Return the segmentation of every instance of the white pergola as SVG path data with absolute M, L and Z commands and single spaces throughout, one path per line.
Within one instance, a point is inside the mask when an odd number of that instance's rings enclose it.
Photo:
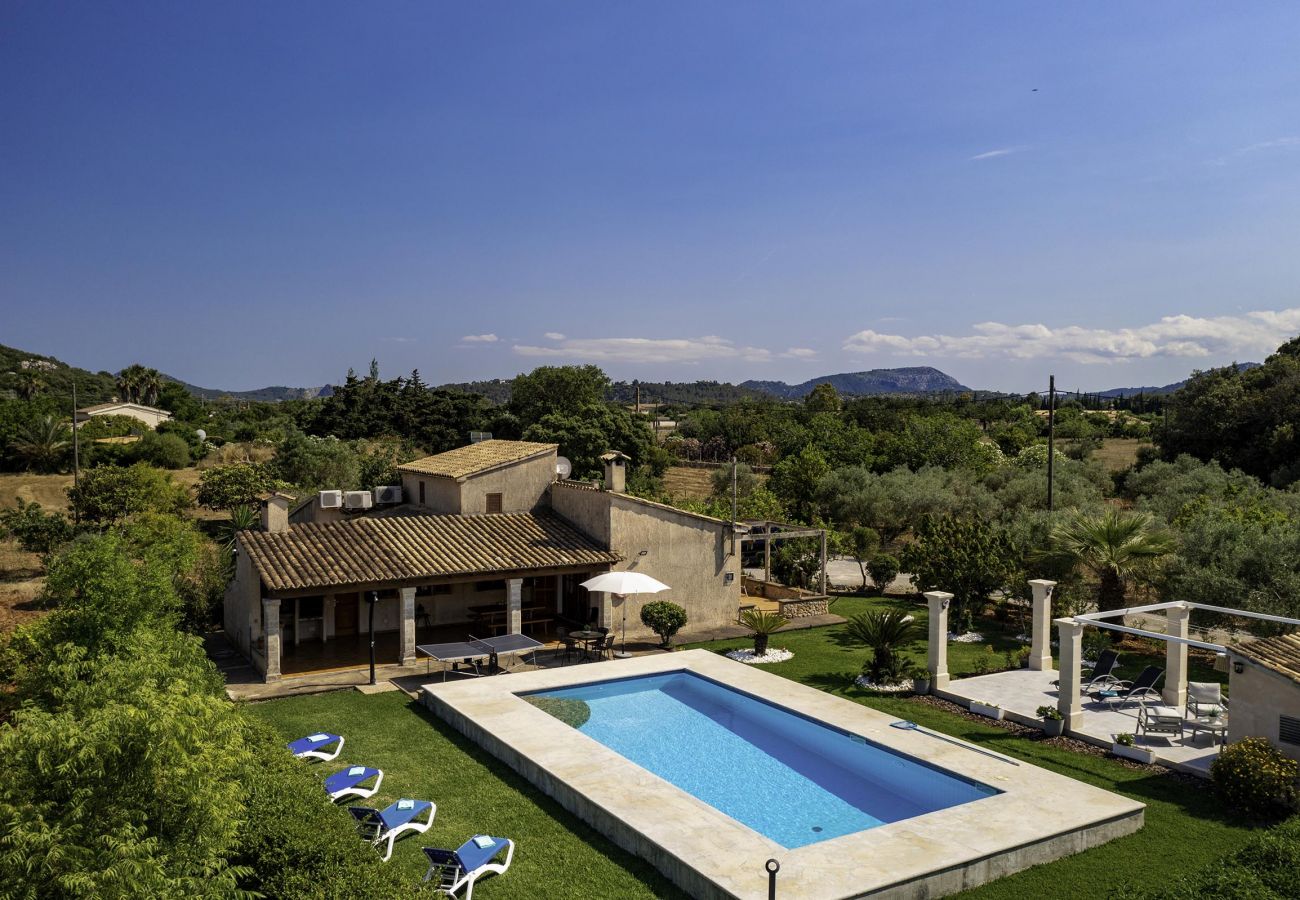
M 1081 694 L 1082 632 L 1088 626 L 1147 637 L 1166 642 L 1166 674 L 1162 694 L 1165 704 L 1181 708 L 1185 706 L 1188 675 L 1188 646 L 1224 653 L 1228 649 L 1224 645 L 1190 638 L 1190 616 L 1194 609 L 1300 627 L 1300 620 L 1232 608 L 1179 601 L 1153 604 L 1055 619 L 1051 618 L 1051 598 L 1056 582 L 1038 579 L 1029 581 L 1032 593 L 1031 649 L 1028 665 L 1030 670 L 1050 671 L 1054 668 L 1050 643 L 1053 620 L 1058 629 L 1060 658 L 1058 706 L 1068 731 L 1076 729 L 1083 711 Z M 928 667 L 934 690 L 941 692 L 948 688 L 947 654 L 948 608 L 953 595 L 947 592 L 934 591 L 925 593 L 929 607 Z M 1159 632 L 1123 624 L 1123 617 L 1145 613 L 1161 613 L 1166 621 L 1166 632 Z

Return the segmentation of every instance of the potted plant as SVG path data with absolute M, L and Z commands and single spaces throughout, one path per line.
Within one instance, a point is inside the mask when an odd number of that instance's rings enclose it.
M 1136 746 L 1134 742 L 1134 736 L 1129 733 L 1117 734 L 1112 749 L 1112 753 L 1117 756 L 1146 764 L 1154 763 L 1155 756 L 1154 752 L 1146 748 Z
M 779 614 L 751 609 L 743 611 L 740 617 L 741 623 L 751 631 L 753 638 L 753 645 L 754 655 L 760 657 L 766 654 L 769 642 L 770 635 L 789 624 L 789 620 Z
M 1063 733 L 1064 723 L 1062 714 L 1055 706 L 1044 705 L 1037 708 L 1036 713 L 1043 722 L 1043 732 L 1049 736 L 1059 736 Z
M 970 711 L 975 714 L 997 720 L 1002 720 L 1004 716 L 1004 710 L 995 703 L 983 701 L 972 701 L 970 707 Z
M 909 658 L 904 664 L 904 676 L 912 680 L 914 693 L 921 695 L 929 694 L 931 687 L 931 675 L 927 668 Z

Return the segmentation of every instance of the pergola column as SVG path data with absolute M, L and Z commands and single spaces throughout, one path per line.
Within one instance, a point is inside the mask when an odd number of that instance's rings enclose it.
M 401 665 L 414 665 L 416 661 L 416 631 L 415 608 L 416 587 L 407 587 L 399 589 L 400 600 L 399 643 L 399 661 Z
M 518 634 L 522 632 L 522 578 L 507 579 L 507 632 L 513 634 Z
M 947 669 L 948 611 L 953 594 L 941 591 L 931 591 L 924 594 L 928 602 L 928 646 L 927 667 L 931 675 L 932 688 L 936 690 L 947 688 L 949 681 L 949 674 Z
M 1050 643 L 1051 625 L 1051 599 L 1056 582 L 1042 579 L 1035 579 L 1028 582 L 1031 588 L 1032 601 L 1031 650 L 1027 667 L 1032 670 L 1051 671 L 1053 667 Z
M 1181 709 L 1186 703 L 1188 672 L 1188 645 L 1179 641 L 1166 641 L 1166 672 L 1162 696 L 1167 705 Z M 1190 610 L 1185 606 L 1170 607 L 1165 612 L 1167 622 L 1166 631 L 1167 635 L 1185 639 L 1189 638 Z
M 320 637 L 322 645 L 326 642 L 328 638 L 333 636 L 335 632 L 335 621 L 336 599 L 335 595 L 329 594 L 323 599 L 321 632 Z
M 265 658 L 266 666 L 264 674 L 265 682 L 278 681 L 281 676 L 281 642 L 280 619 L 280 600 L 276 598 L 262 598 L 263 631 L 265 639 Z
M 1056 619 L 1059 634 L 1060 652 L 1060 670 L 1058 708 L 1064 720 L 1064 727 L 1068 730 L 1076 729 L 1082 714 L 1081 687 L 1082 636 L 1084 625 L 1072 619 Z

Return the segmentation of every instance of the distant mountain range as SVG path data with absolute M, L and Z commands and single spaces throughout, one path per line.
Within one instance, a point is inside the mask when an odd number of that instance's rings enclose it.
M 972 390 L 947 374 L 933 367 L 924 366 L 874 370 L 852 373 L 844 373 L 822 376 L 794 385 L 779 381 L 750 380 L 741 383 L 740 387 L 791 400 L 803 398 L 820 384 L 829 383 L 842 395 L 925 394 L 967 392 Z
M 206 400 L 213 400 L 225 398 L 258 402 L 276 402 L 288 400 L 309 399 L 331 395 L 334 389 L 329 385 L 319 387 L 299 388 L 283 386 L 272 386 L 244 391 L 229 391 L 196 386 L 164 374 L 164 377 L 181 385 L 196 397 Z
M 1186 385 L 1189 379 L 1185 379 L 1174 383 L 1162 386 L 1146 386 L 1122 388 L 1114 388 L 1096 393 L 1103 398 L 1126 398 L 1141 394 L 1147 396 L 1172 394 Z M 1260 367 L 1261 363 L 1251 362 L 1235 363 L 1238 372 Z

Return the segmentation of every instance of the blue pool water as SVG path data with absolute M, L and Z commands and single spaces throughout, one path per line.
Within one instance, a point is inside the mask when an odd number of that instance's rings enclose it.
M 996 789 L 969 781 L 690 672 L 675 672 L 593 683 L 554 691 L 533 692 L 532 696 L 586 701 L 591 715 L 579 730 L 750 828 L 791 849 L 998 794 Z

